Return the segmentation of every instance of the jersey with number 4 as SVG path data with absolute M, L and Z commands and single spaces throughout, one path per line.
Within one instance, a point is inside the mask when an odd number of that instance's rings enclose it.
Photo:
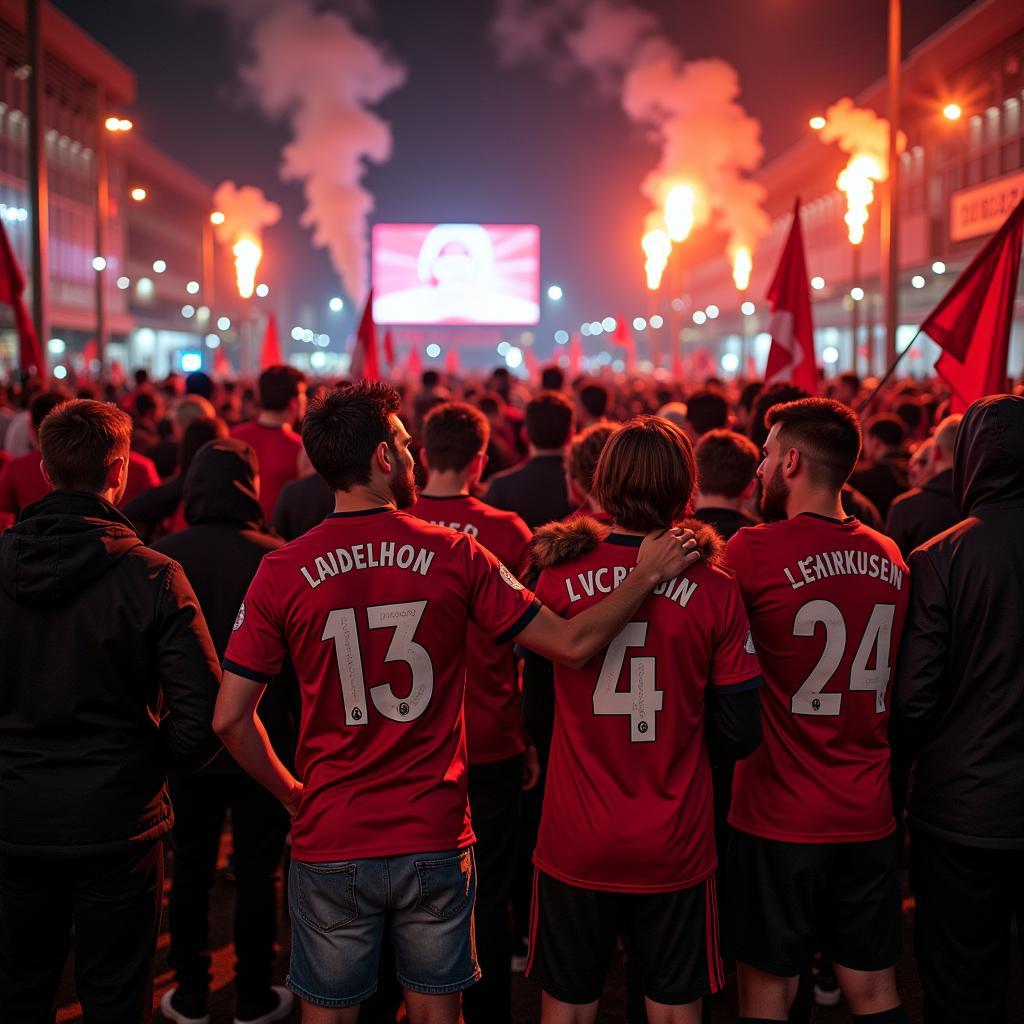
M 806 512 L 786 521 L 741 529 L 728 543 L 725 556 L 743 595 L 766 684 L 762 696 L 763 742 L 753 755 L 736 765 L 730 823 L 739 830 L 770 839 L 795 842 L 848 842 L 880 839 L 895 829 L 889 782 L 890 754 L 887 738 L 889 689 L 909 597 L 910 576 L 896 543 L 854 519 L 836 520 Z
M 264 558 L 240 608 L 223 667 L 260 683 L 272 679 L 288 654 L 300 681 L 302 708 L 296 766 L 305 790 L 293 828 L 293 856 L 302 861 L 317 862 L 420 853 L 465 847 L 474 841 L 467 804 L 467 758 L 463 707 L 467 626 L 471 621 L 500 642 L 510 640 L 533 618 L 540 606 L 509 570 L 470 536 L 426 523 L 403 512 L 387 508 L 351 514 L 333 514 L 308 533 Z
M 668 892 L 697 884 L 712 872 L 716 863 L 711 775 L 704 735 L 706 686 L 737 690 L 760 686 L 760 670 L 750 644 L 746 615 L 735 582 L 719 568 L 698 562 L 683 576 L 660 585 L 606 649 L 578 671 L 555 665 L 555 723 L 535 863 L 540 870 L 568 884 L 588 889 L 625 892 Z M 537 585 L 538 598 L 558 613 L 570 618 L 598 602 L 624 581 L 636 562 L 640 538 L 612 533 L 584 556 L 543 570 Z

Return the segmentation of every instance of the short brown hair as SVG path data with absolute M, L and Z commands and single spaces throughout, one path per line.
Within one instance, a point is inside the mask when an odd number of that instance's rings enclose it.
M 573 405 L 564 395 L 554 391 L 542 391 L 527 404 L 525 412 L 525 426 L 528 439 L 535 448 L 543 450 L 559 449 L 566 445 L 572 432 L 574 413 Z
M 116 458 L 128 458 L 132 431 L 132 422 L 128 414 L 112 405 L 91 400 L 70 400 L 59 405 L 42 420 L 39 430 L 40 453 L 48 475 L 57 489 L 101 492 L 104 488 L 108 469 Z
M 718 495 L 731 499 L 739 497 L 753 480 L 761 456 L 757 448 L 747 437 L 730 430 L 719 429 L 708 432 L 702 436 L 696 447 L 696 460 L 699 488 L 703 494 Z
M 306 377 L 301 371 L 294 367 L 282 364 L 269 367 L 262 372 L 258 380 L 258 388 L 261 408 L 268 411 L 281 412 L 287 408 L 290 401 L 298 396 L 300 386 L 306 382 Z
M 849 407 L 835 400 L 824 398 L 805 398 L 771 407 L 764 419 L 769 429 L 778 422 L 780 426 L 778 437 L 781 445 L 796 448 L 809 462 L 809 476 L 813 483 L 839 491 L 846 482 L 857 463 L 861 447 L 861 433 L 858 419 Z
M 450 471 L 460 472 L 466 468 L 475 456 L 487 448 L 490 435 L 490 425 L 483 413 L 469 404 L 457 402 L 446 402 L 431 410 L 424 421 L 423 442 L 431 471 L 441 472 Z
M 629 421 L 608 440 L 599 460 L 594 481 L 593 494 L 603 510 L 613 517 L 617 524 L 627 529 L 647 532 L 658 528 L 667 529 L 683 515 L 691 498 L 696 478 L 696 467 L 692 444 L 682 430 L 665 419 L 654 416 L 642 416 Z
M 619 427 L 611 421 L 603 420 L 589 426 L 573 439 L 566 458 L 566 467 L 569 477 L 588 495 L 593 487 L 595 473 L 600 456 L 609 439 Z
M 348 386 L 328 391 L 313 400 L 303 421 L 301 434 L 304 447 L 314 468 L 332 489 L 347 491 L 356 485 L 369 483 L 371 475 L 370 462 L 377 447 L 382 441 L 393 447 L 395 430 L 391 417 L 399 413 L 401 405 L 398 393 L 387 383 L 376 381 L 361 381 Z

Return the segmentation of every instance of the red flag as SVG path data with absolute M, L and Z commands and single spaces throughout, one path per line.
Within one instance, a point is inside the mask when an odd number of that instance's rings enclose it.
M 616 325 L 611 339 L 624 350 L 624 357 L 625 371 L 632 374 L 635 370 L 636 352 L 635 338 L 624 317 L 620 315 L 616 320 Z
M 525 346 L 523 350 L 523 363 L 527 373 L 528 379 L 532 381 L 536 377 L 537 365 L 537 361 L 535 353 L 532 346 Z
M 215 351 L 213 364 L 213 368 L 215 376 L 222 380 L 227 379 L 231 374 L 231 365 L 223 344 L 221 344 Z
M 282 358 L 275 314 L 270 312 L 267 322 L 264 337 L 261 358 L 261 369 L 282 364 Z
M 22 372 L 41 372 L 45 364 L 39 342 L 23 298 L 25 279 L 15 257 L 2 221 L 0 221 L 0 302 L 12 307 L 19 340 L 19 365 Z
M 359 324 L 352 356 L 349 375 L 353 380 L 357 379 L 376 380 L 380 379 L 380 369 L 377 345 L 376 330 L 372 312 L 373 298 L 373 290 L 371 289 Z
M 99 358 L 97 341 L 93 338 L 87 341 L 82 351 L 83 371 L 86 376 L 91 376 L 92 372 L 92 363 Z
M 446 373 L 450 376 L 458 375 L 459 370 L 459 353 L 458 348 L 454 345 L 450 345 L 446 351 L 445 367 Z
M 384 342 L 384 355 L 390 369 L 395 366 L 395 353 L 392 332 L 390 328 L 385 331 Z
M 571 336 L 568 347 L 568 366 L 569 370 L 572 375 L 578 375 L 581 369 L 583 352 L 582 345 L 582 339 L 579 332 L 574 332 Z
M 773 314 L 770 323 L 771 345 L 768 357 L 765 377 L 766 383 L 787 379 L 813 396 L 818 391 L 818 378 L 815 363 L 813 325 L 810 296 L 800 221 L 800 200 L 796 199 L 791 229 L 767 297 Z
M 936 371 L 951 390 L 951 411 L 962 412 L 974 401 L 987 395 L 1006 391 L 1007 360 L 1024 234 L 1024 202 L 1023 198 L 1004 223 L 961 274 L 920 328 L 944 350 L 936 364 Z
M 414 341 L 409 350 L 406 368 L 406 372 L 408 377 L 418 380 L 422 373 L 422 356 L 418 341 Z

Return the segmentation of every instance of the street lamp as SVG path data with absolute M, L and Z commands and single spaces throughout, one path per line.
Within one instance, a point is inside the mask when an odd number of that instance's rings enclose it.
M 141 202 L 145 200 L 148 194 L 146 189 L 142 187 L 135 187 L 130 190 L 130 195 L 131 199 L 137 202 Z
M 556 302 L 561 300 L 563 296 L 563 290 L 558 284 L 552 284 L 547 290 L 547 294 L 549 299 Z
M 949 103 L 944 107 L 942 112 L 944 117 L 950 121 L 955 121 L 960 119 L 962 115 L 962 108 L 957 103 Z
M 342 298 L 338 296 L 334 296 L 329 301 L 328 305 L 331 312 L 338 313 L 342 311 L 344 307 L 344 302 Z

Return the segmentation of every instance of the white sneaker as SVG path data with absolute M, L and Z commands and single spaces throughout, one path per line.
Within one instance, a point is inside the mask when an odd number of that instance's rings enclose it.
M 278 998 L 278 1004 L 276 1008 L 256 1018 L 243 1019 L 236 1016 L 233 1024 L 272 1024 L 283 1020 L 290 1015 L 294 1004 L 294 996 L 287 988 L 280 986 L 273 986 L 271 990 Z
M 183 1014 L 173 1007 L 171 1000 L 178 989 L 176 985 L 165 992 L 160 1002 L 160 1011 L 164 1018 L 174 1024 L 210 1024 L 210 1018 L 209 1014 L 199 1017 L 190 1017 Z

